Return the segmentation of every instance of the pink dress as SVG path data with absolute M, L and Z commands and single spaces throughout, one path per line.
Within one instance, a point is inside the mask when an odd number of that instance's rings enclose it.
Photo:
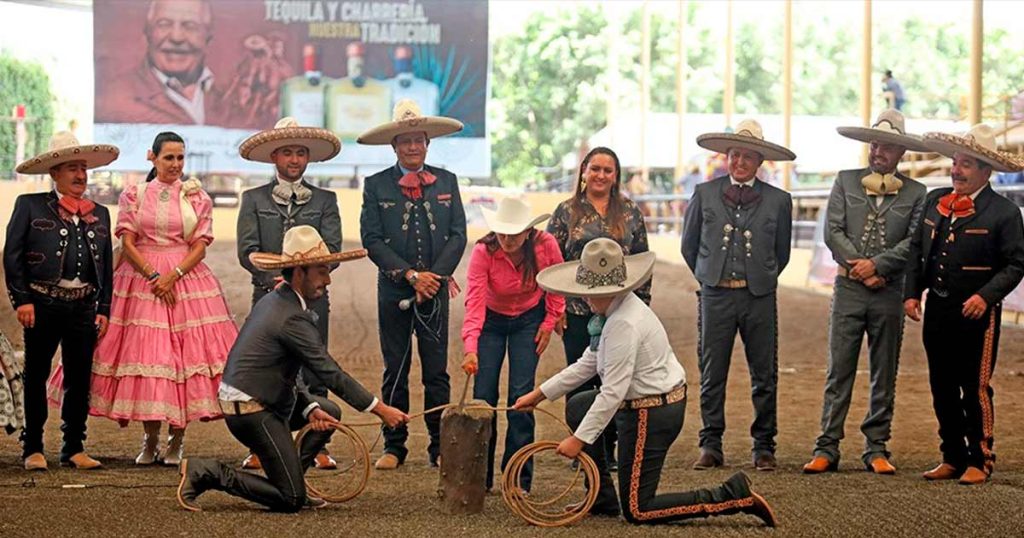
M 225 363 L 238 332 L 227 306 L 221 286 L 207 265 L 201 262 L 175 283 L 176 304 L 170 308 L 152 294 L 147 279 L 124 261 L 114 270 L 113 293 L 109 330 L 96 347 L 92 368 L 90 415 L 108 417 L 125 425 L 129 421 L 164 421 L 181 428 L 191 421 L 221 418 L 217 394 Z M 155 181 L 126 188 L 120 196 L 116 237 L 132 231 L 135 235 L 135 245 L 142 257 L 162 275 L 170 273 L 187 255 L 194 241 L 212 242 L 212 200 L 203 190 L 197 189 L 185 196 L 198 218 L 190 238 L 185 238 L 180 197 L 182 186 L 180 180 L 168 185 Z M 50 401 L 59 400 L 62 370 L 58 366 L 50 380 Z

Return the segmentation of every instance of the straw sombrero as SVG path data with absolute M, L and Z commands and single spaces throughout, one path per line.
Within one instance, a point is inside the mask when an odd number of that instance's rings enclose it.
M 390 145 L 395 137 L 405 133 L 424 132 L 431 139 L 461 131 L 464 127 L 461 121 L 441 116 L 424 116 L 419 106 L 413 99 L 402 99 L 396 103 L 393 112 L 393 120 L 370 129 L 358 137 L 357 142 L 366 145 Z
M 656 257 L 653 252 L 645 252 L 629 256 L 625 256 L 620 245 L 613 240 L 606 238 L 597 238 L 587 243 L 584 247 L 580 260 L 553 265 L 541 271 L 536 277 L 538 285 L 546 291 L 572 297 L 609 297 L 632 291 L 645 283 L 651 277 Z
M 722 132 L 718 133 L 708 133 L 698 136 L 696 140 L 700 147 L 719 153 L 727 154 L 730 148 L 742 148 L 757 152 L 767 161 L 793 161 L 797 156 L 786 147 L 764 140 L 762 126 L 755 120 L 747 119 L 740 122 L 733 133 Z
M 991 165 L 996 171 L 1005 172 L 1018 171 L 1024 168 L 1024 163 L 1018 162 L 1012 155 L 999 151 L 996 146 L 994 130 L 986 124 L 976 124 L 967 133 L 961 136 L 938 132 L 929 132 L 924 135 L 924 141 L 930 150 L 951 158 L 957 153 L 965 154 Z
M 872 127 L 854 126 L 837 127 L 837 132 L 844 137 L 863 142 L 869 143 L 875 141 L 881 143 L 888 143 L 902 146 L 911 151 L 920 152 L 928 152 L 932 151 L 923 141 L 920 136 L 906 133 L 904 115 L 899 110 L 889 109 L 881 112 Z
M 44 174 L 57 165 L 72 161 L 84 160 L 88 169 L 98 168 L 109 164 L 118 158 L 119 150 L 116 146 L 104 144 L 81 145 L 73 133 L 66 131 L 60 131 L 52 135 L 49 141 L 48 150 L 19 164 L 15 170 L 21 174 Z
M 368 253 L 366 249 L 360 249 L 331 253 L 319 233 L 313 226 L 301 225 L 289 229 L 284 235 L 281 254 L 254 252 L 249 255 L 250 261 L 261 270 L 268 271 L 296 267 L 325 264 L 331 264 L 355 260 L 366 257 Z
M 328 130 L 320 128 L 298 126 L 297 120 L 292 117 L 286 117 L 279 120 L 274 128 L 258 132 L 243 141 L 239 148 L 239 154 L 246 160 L 269 163 L 274 162 L 270 159 L 273 151 L 281 147 L 294 145 L 306 147 L 309 153 L 309 162 L 320 162 L 332 159 L 341 151 L 342 144 L 338 137 Z
M 508 197 L 501 200 L 498 204 L 497 210 L 492 210 L 488 208 L 481 208 L 481 212 L 489 230 L 493 232 L 508 235 L 516 235 L 550 218 L 550 214 L 546 213 L 534 218 L 530 216 L 530 206 L 525 202 L 517 198 Z

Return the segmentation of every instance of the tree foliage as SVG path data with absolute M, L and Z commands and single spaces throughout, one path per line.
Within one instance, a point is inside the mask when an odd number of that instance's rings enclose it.
M 45 151 L 53 129 L 54 118 L 53 105 L 54 97 L 51 89 L 49 76 L 39 64 L 17 60 L 7 54 L 0 54 L 0 115 L 7 118 L 16 104 L 26 104 L 28 118 L 33 119 L 26 124 L 28 134 L 25 151 L 26 157 Z M 0 177 L 10 174 L 17 165 L 14 161 L 16 152 L 15 123 L 10 121 L 0 121 Z

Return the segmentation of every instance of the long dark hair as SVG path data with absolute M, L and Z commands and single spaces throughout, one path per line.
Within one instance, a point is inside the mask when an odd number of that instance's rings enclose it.
M 607 147 L 599 146 L 589 151 L 580 165 L 575 191 L 570 206 L 570 229 L 575 228 L 583 215 L 583 202 L 586 196 L 583 184 L 583 175 L 592 157 L 599 154 L 606 155 L 613 159 L 615 167 L 615 181 L 609 194 L 609 201 L 606 216 L 612 224 L 611 232 L 615 239 L 621 239 L 625 233 L 625 203 L 620 193 L 621 175 L 621 168 L 619 159 L 614 151 Z
M 155 138 L 151 149 L 154 155 L 158 156 L 164 144 L 168 142 L 174 142 L 184 144 L 183 138 L 175 132 L 166 131 L 158 134 Z M 157 174 L 156 168 L 154 165 L 149 172 L 145 182 L 149 182 L 156 178 Z
M 524 287 L 531 290 L 536 288 L 536 276 L 538 272 L 538 263 L 536 258 L 535 243 L 538 230 L 531 228 L 529 233 L 521 248 L 523 254 L 523 258 L 521 268 L 521 282 Z M 494 253 L 501 248 L 499 241 L 495 232 L 490 232 L 476 242 L 486 245 L 489 254 L 493 256 Z

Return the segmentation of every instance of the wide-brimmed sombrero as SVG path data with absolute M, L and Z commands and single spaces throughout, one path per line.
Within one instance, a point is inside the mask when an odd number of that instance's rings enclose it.
M 402 99 L 395 104 L 392 121 L 371 128 L 358 137 L 357 142 L 366 145 L 390 145 L 395 137 L 405 133 L 424 132 L 431 139 L 461 131 L 463 127 L 463 123 L 455 119 L 441 116 L 424 116 L 419 106 L 413 99 Z
M 579 261 L 567 262 L 551 266 L 541 271 L 536 278 L 539 286 L 549 292 L 575 297 L 609 297 L 632 291 L 645 283 L 651 277 L 656 257 L 652 251 L 628 256 L 624 255 L 621 246 L 613 240 L 606 238 L 599 238 L 590 241 L 584 247 Z
M 299 126 L 297 120 L 291 117 L 286 117 L 279 120 L 274 128 L 258 132 L 243 141 L 239 148 L 239 154 L 246 160 L 269 163 L 274 162 L 270 159 L 273 151 L 281 147 L 294 145 L 306 147 L 309 153 L 309 162 L 320 162 L 332 159 L 341 151 L 342 144 L 336 135 L 327 129 Z
M 1002 172 L 1020 171 L 1024 167 L 1024 163 L 1020 162 L 1012 155 L 998 150 L 995 140 L 994 130 L 986 124 L 976 124 L 967 133 L 961 136 L 938 132 L 929 132 L 924 135 L 923 140 L 930 150 L 951 158 L 957 153 L 965 154 L 989 164 L 996 170 Z
M 902 146 L 911 151 L 920 152 L 927 152 L 931 151 L 920 136 L 907 133 L 905 129 L 905 122 L 903 114 L 899 111 L 894 109 L 889 109 L 881 112 L 872 127 L 854 126 L 837 127 L 837 132 L 844 137 L 863 142 L 869 143 L 875 141 L 881 143 L 888 143 Z
M 85 161 L 87 169 L 98 168 L 109 164 L 119 158 L 119 149 L 115 146 L 107 144 L 97 144 L 81 145 L 74 134 L 68 131 L 60 131 L 52 135 L 49 141 L 48 150 L 18 164 L 16 171 L 21 174 L 44 174 L 57 165 L 72 161 Z
M 797 157 L 792 151 L 781 145 L 764 140 L 762 126 L 755 120 L 747 119 L 740 122 L 733 133 L 721 132 L 703 134 L 697 137 L 697 144 L 701 147 L 719 153 L 727 154 L 730 148 L 742 148 L 757 152 L 767 161 L 792 161 Z
M 527 203 L 517 198 L 508 197 L 503 199 L 498 203 L 497 210 L 482 207 L 481 212 L 489 230 L 493 232 L 508 235 L 516 235 L 550 218 L 550 214 L 546 213 L 535 217 L 531 217 L 531 209 Z
M 319 233 L 313 226 L 301 225 L 289 229 L 284 235 L 281 254 L 254 252 L 249 255 L 250 261 L 258 268 L 266 271 L 305 266 L 338 263 L 359 259 L 367 256 L 367 249 L 360 249 L 331 253 Z

